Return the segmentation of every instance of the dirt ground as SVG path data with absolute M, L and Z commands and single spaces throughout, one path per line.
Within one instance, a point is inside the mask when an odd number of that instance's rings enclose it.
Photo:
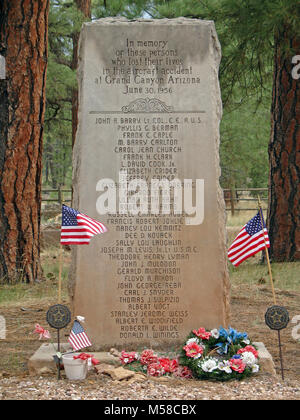
M 6 340 L 0 340 L 0 399 L 54 399 L 58 398 L 67 399 L 95 398 L 100 399 L 146 399 L 150 398 L 159 399 L 228 399 L 232 396 L 236 399 L 300 399 L 300 343 L 293 339 L 292 330 L 296 325 L 291 323 L 281 333 L 283 348 L 285 382 L 281 382 L 280 371 L 280 363 L 278 347 L 277 332 L 269 330 L 264 321 L 264 315 L 268 307 L 272 305 L 272 294 L 266 285 L 249 286 L 251 285 L 232 285 L 231 298 L 231 326 L 240 331 L 246 331 L 253 341 L 262 341 L 272 355 L 278 372 L 278 378 L 263 377 L 253 378 L 240 384 L 232 382 L 226 384 L 204 383 L 197 383 L 197 393 L 193 384 L 197 381 L 180 380 L 175 383 L 171 381 L 162 382 L 148 381 L 142 384 L 134 384 L 130 387 L 115 383 L 110 379 L 101 377 L 92 372 L 86 381 L 71 385 L 67 380 L 62 380 L 59 385 L 61 392 L 57 393 L 57 379 L 50 376 L 41 378 L 33 378 L 28 375 L 27 362 L 33 353 L 37 350 L 41 343 L 33 333 L 35 322 L 46 326 L 46 313 L 49 307 L 54 302 L 39 304 L 32 304 L 25 307 L 18 306 L 0 307 L 0 314 L 6 318 L 7 336 Z M 300 293 L 276 290 L 278 303 L 288 309 L 291 319 L 296 315 L 300 315 Z M 61 332 L 62 341 L 67 341 L 68 330 Z M 56 331 L 51 331 L 54 340 Z M 254 389 L 261 389 L 257 394 Z M 240 391 L 245 387 L 245 392 Z

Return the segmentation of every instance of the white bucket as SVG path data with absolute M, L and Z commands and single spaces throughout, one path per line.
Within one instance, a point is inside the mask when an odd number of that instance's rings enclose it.
M 62 356 L 62 358 L 66 375 L 69 380 L 81 380 L 85 379 L 88 371 L 88 365 L 87 360 L 84 361 L 80 359 L 74 359 L 73 356 L 77 356 L 81 353 L 73 353 L 71 354 L 66 354 Z

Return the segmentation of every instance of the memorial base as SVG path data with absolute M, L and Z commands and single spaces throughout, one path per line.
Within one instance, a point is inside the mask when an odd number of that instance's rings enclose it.
M 39 376 L 43 374 L 57 374 L 57 369 L 52 357 L 55 353 L 53 345 L 49 344 L 43 344 L 34 354 L 30 359 L 28 363 L 28 367 L 30 375 L 35 376 Z M 260 373 L 258 374 L 267 374 L 272 376 L 276 376 L 275 366 L 271 355 L 262 342 L 255 342 L 254 344 L 258 350 L 259 355 Z M 116 366 L 120 366 L 121 364 L 118 358 L 107 352 L 92 352 L 95 358 L 99 360 L 100 364 L 106 364 Z M 61 345 L 62 351 L 71 351 L 69 344 L 63 343 Z

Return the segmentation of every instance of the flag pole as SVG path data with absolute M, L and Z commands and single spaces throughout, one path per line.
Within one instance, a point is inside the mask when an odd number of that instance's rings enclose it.
M 59 270 L 58 289 L 58 304 L 61 304 L 61 302 L 62 296 L 61 298 L 62 292 L 62 258 L 63 248 L 61 244 L 60 243 L 59 260 Z M 58 329 L 57 332 L 57 354 L 59 355 L 61 351 L 60 340 L 60 329 Z M 58 370 L 57 375 L 57 379 L 59 380 L 61 379 L 60 366 L 61 358 L 62 357 L 58 356 L 58 360 L 57 367 Z
M 58 303 L 61 304 L 61 302 L 62 296 L 61 298 L 62 292 L 62 266 L 63 248 L 61 244 L 60 243 L 59 258 L 59 270 L 58 287 Z
M 272 276 L 271 266 L 270 262 L 268 249 L 265 238 L 265 234 L 264 237 L 266 255 L 268 266 L 269 272 L 272 291 L 274 305 L 277 305 L 276 297 L 275 293 L 274 284 Z M 282 348 L 281 341 L 280 330 L 278 330 L 278 339 L 279 355 L 281 367 L 281 372 L 282 380 L 284 380 L 284 372 L 283 361 Z M 260 196 L 258 196 L 258 205 L 260 217 L 261 224 L 264 234 L 263 217 Z
M 272 274 L 271 266 L 270 262 L 268 249 L 267 244 L 265 239 L 264 228 L 263 217 L 261 203 L 260 196 L 258 196 L 258 208 L 260 216 L 261 225 L 263 233 L 264 242 L 265 246 L 266 256 L 268 267 L 270 280 L 273 298 L 274 305 L 277 305 L 276 297 L 275 292 L 273 279 Z
M 59 269 L 58 288 L 58 304 L 61 304 L 62 298 L 62 269 L 63 251 L 63 247 L 61 243 L 60 242 L 59 257 Z M 58 370 L 57 375 L 57 379 L 59 380 L 61 379 L 60 366 L 61 360 L 61 356 L 59 356 L 61 352 L 60 339 L 60 329 L 57 329 L 57 349 L 58 361 L 57 366 Z M 64 204 L 62 201 L 62 205 Z
M 63 252 L 63 247 L 61 243 L 60 242 L 59 259 L 59 270 L 58 287 L 58 303 L 61 304 L 62 294 L 62 276 Z M 63 203 L 65 202 L 61 201 L 62 206 L 65 204 Z

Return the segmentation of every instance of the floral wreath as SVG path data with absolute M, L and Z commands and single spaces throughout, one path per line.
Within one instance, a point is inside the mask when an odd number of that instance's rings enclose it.
M 243 379 L 259 371 L 258 358 L 258 352 L 249 339 L 247 333 L 239 333 L 231 327 L 227 330 L 222 327 L 208 331 L 204 328 L 195 329 L 189 334 L 178 358 L 170 359 L 166 357 L 160 357 L 150 349 L 146 349 L 140 354 L 134 351 L 128 352 L 122 351 L 120 358 L 121 363 L 131 370 L 143 372 L 151 376 L 157 377 L 165 375 L 184 378 L 207 379 L 223 381 L 234 379 Z
M 221 328 L 208 331 L 204 328 L 200 328 L 191 332 L 188 336 L 185 344 L 182 348 L 181 354 L 179 360 L 181 365 L 186 366 L 190 369 L 196 379 L 212 379 L 222 381 L 233 379 L 243 379 L 259 371 L 258 358 L 258 352 L 249 339 L 247 333 L 241 333 L 230 327 L 228 330 Z

